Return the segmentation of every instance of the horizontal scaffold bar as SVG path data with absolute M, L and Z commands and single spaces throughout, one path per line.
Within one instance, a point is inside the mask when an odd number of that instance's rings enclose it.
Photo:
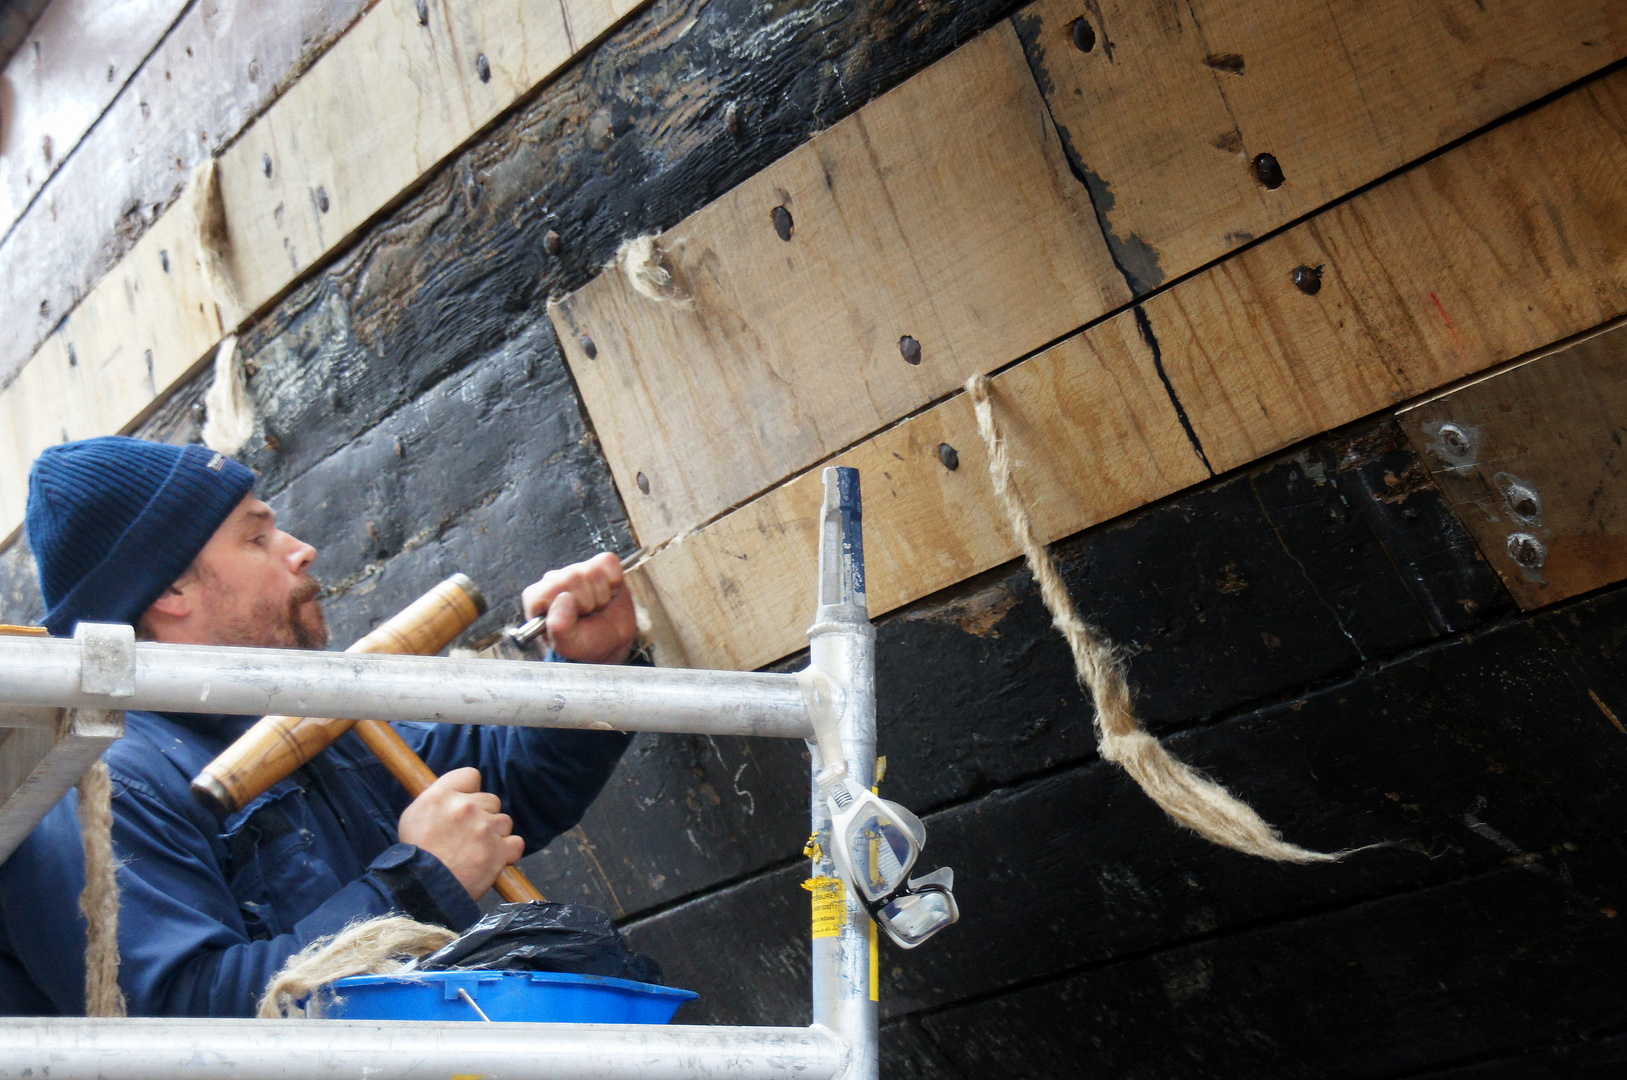
M 699 1026 L 316 1020 L 0 1018 L 0 1080 L 47 1076 L 54 1080 L 86 1080 L 114 1076 L 124 1080 L 341 1080 L 377 1076 L 407 1079 L 494 1075 L 509 1080 L 682 1080 L 717 1076 L 738 1080 L 829 1080 L 845 1068 L 847 1048 L 830 1030 L 819 1026 L 802 1028 Z
M 0 638 L 0 701 L 14 705 L 249 715 L 277 714 L 389 721 L 420 721 L 810 738 L 812 734 L 797 677 L 790 674 L 685 670 L 638 667 L 144 643 L 129 645 L 131 669 L 124 692 L 90 693 L 84 688 L 103 689 L 98 658 L 89 660 L 78 639 Z

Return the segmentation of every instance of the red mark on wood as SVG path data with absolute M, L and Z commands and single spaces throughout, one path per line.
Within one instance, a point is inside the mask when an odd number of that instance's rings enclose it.
M 1461 357 L 1464 353 L 1464 347 L 1452 321 L 1437 294 L 1432 291 L 1429 295 L 1437 308 L 1444 323 L 1451 334 L 1456 348 Z

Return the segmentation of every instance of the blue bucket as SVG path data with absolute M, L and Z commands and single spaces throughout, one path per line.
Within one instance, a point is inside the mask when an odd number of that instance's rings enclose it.
M 699 996 L 691 991 L 609 977 L 551 972 L 455 970 L 391 975 L 354 976 L 335 981 L 324 1004 L 323 1017 L 337 1019 L 481 1021 L 483 1012 L 492 1022 L 509 1021 L 572 1023 L 669 1023 L 681 1003 Z

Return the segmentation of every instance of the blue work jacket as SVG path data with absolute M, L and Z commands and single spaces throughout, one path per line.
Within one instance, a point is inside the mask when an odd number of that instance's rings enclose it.
M 299 948 L 358 919 L 397 912 L 462 930 L 478 918 L 479 909 L 446 866 L 426 851 L 398 842 L 396 826 L 409 797 L 353 732 L 222 823 L 193 798 L 188 783 L 257 718 L 129 712 L 126 735 L 105 754 L 113 782 L 113 846 L 120 865 L 120 980 L 132 1015 L 251 1016 L 269 979 Z M 68 793 L 0 868 L 0 1015 L 83 1015 L 85 922 L 76 905 L 85 880 L 75 791 Z M 400 724 L 396 728 L 437 773 L 468 764 L 480 769 L 484 789 L 498 794 L 530 852 L 575 824 L 608 778 L 631 737 L 620 733 L 535 728 Z

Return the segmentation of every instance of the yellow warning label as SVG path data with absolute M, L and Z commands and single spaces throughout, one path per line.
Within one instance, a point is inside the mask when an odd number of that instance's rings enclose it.
M 869 926 L 868 948 L 869 952 L 869 967 L 870 1001 L 879 1002 L 879 957 L 877 924 L 871 919 Z
M 817 877 L 803 883 L 803 887 L 812 893 L 812 938 L 839 937 L 846 912 L 845 885 L 839 878 Z

